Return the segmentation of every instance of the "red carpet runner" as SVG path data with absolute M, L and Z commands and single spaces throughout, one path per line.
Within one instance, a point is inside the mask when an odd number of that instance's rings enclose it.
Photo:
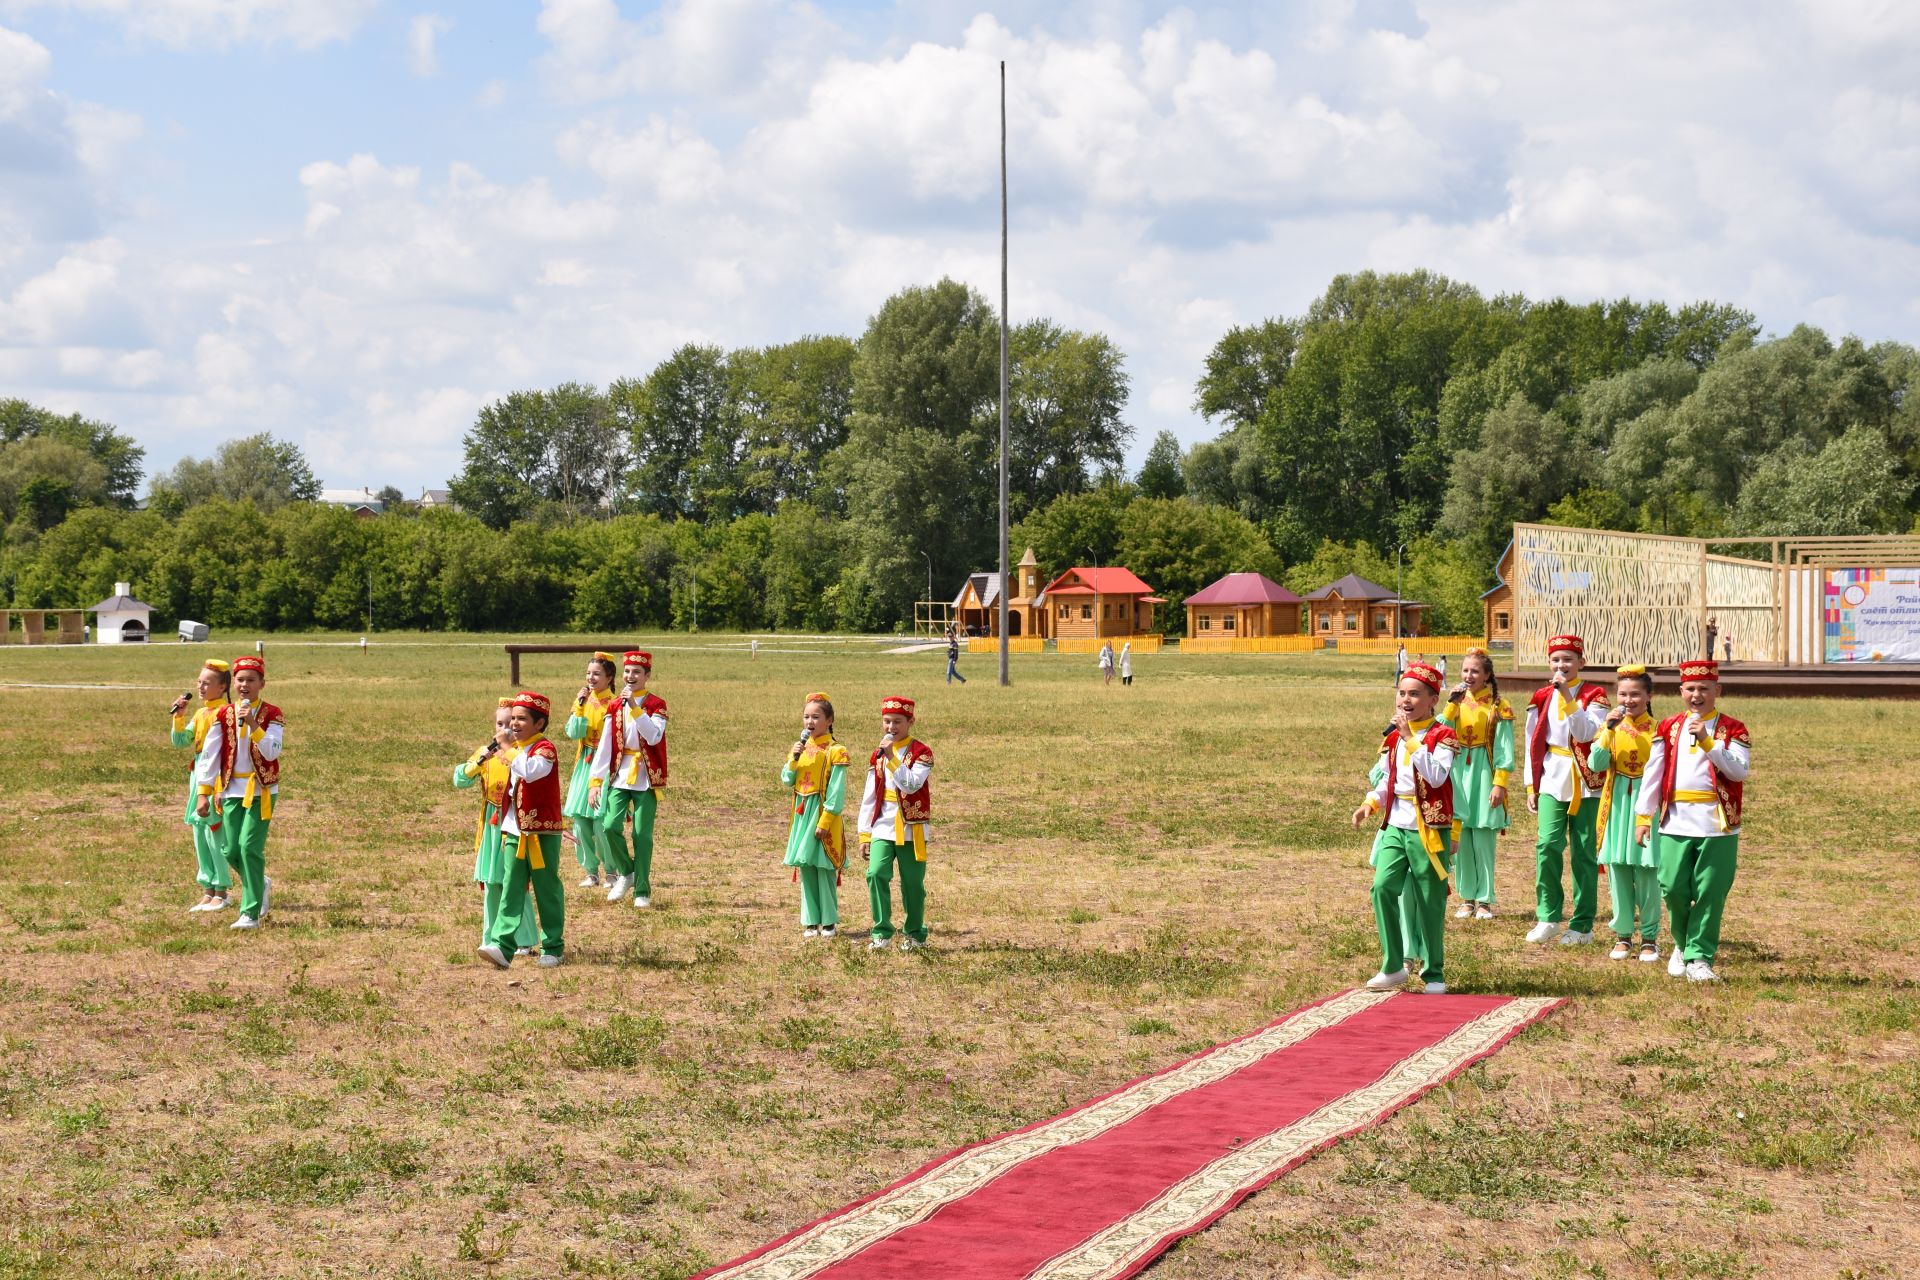
M 1231 1041 L 1049 1120 L 940 1158 L 901 1181 L 735 1261 L 701 1274 L 713 1280 L 883 1280 L 937 1276 L 944 1280 L 1119 1280 L 1140 1271 L 1175 1240 L 1210 1224 L 1245 1197 L 1318 1151 L 1388 1116 L 1486 1056 L 1564 1002 L 1555 999 L 1385 994 L 1351 991 L 1303 1008 L 1248 1036 Z

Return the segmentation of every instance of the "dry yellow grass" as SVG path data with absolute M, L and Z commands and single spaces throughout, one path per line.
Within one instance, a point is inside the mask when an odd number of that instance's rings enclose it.
M 942 1150 L 1042 1117 L 1370 974 L 1375 961 L 1363 838 L 1344 825 L 1388 707 L 1382 658 L 1136 656 L 1134 688 L 1102 688 L 1090 660 L 1024 656 L 1004 692 L 975 657 L 967 687 L 942 685 L 943 653 L 893 657 L 853 646 L 763 641 L 759 660 L 683 637 L 656 639 L 657 688 L 673 707 L 673 786 L 661 809 L 652 913 L 571 889 L 566 967 L 499 974 L 477 961 L 472 797 L 448 786 L 449 767 L 481 739 L 506 672 L 496 642 L 351 649 L 270 644 L 271 696 L 289 713 L 287 781 L 268 856 L 276 888 L 270 927 L 248 936 L 197 914 L 181 807 L 183 754 L 167 748 L 161 708 L 187 684 L 202 649 L 0 651 L 0 736 L 10 784 L 0 803 L 0 900 L 12 937 L 0 992 L 0 1277 L 676 1276 L 723 1259 L 895 1178 Z M 1308 1164 L 1169 1255 L 1154 1275 L 1903 1276 L 1920 1254 L 1920 1047 L 1916 1043 L 1920 846 L 1890 766 L 1913 738 L 1907 707 L 1783 701 L 1735 708 L 1755 725 L 1757 768 L 1718 990 L 1687 989 L 1655 967 L 1529 947 L 1531 826 L 1501 843 L 1501 920 L 1451 927 L 1449 978 L 1461 990 L 1573 995 L 1573 1008 L 1376 1131 Z M 864 883 L 842 888 L 846 939 L 803 944 L 794 889 L 778 862 L 788 812 L 775 776 L 806 690 L 836 695 L 842 738 L 865 750 L 883 691 L 916 695 L 939 763 L 928 954 L 866 953 Z M 529 658 L 528 682 L 560 698 L 578 686 L 576 660 Z M 146 685 L 116 691 L 19 687 L 59 682 Z

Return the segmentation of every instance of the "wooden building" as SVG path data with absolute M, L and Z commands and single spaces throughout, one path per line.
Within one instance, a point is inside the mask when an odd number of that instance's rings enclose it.
M 1264 575 L 1252 572 L 1232 572 L 1184 600 L 1187 617 L 1187 635 L 1192 638 L 1213 638 L 1234 639 L 1300 635 L 1302 598 Z
M 1426 618 L 1428 606 L 1420 602 L 1401 599 L 1391 590 L 1352 573 L 1308 595 L 1312 635 L 1324 638 L 1346 637 L 1366 639 L 1422 636 L 1428 634 Z
M 1051 636 L 1057 640 L 1080 638 L 1127 638 L 1152 632 L 1154 609 L 1166 600 L 1153 594 L 1151 588 L 1126 568 L 1074 567 L 1058 576 L 1044 588 L 1044 603 Z
M 1484 634 L 1489 645 L 1512 645 L 1514 641 L 1514 593 L 1510 581 L 1513 565 L 1514 545 L 1511 538 L 1496 564 L 1496 585 L 1481 596 L 1484 618 Z
M 1033 551 L 1029 546 L 1016 567 L 1016 593 L 1007 600 L 1010 638 L 1032 637 L 1045 638 L 1050 634 L 1044 593 L 1040 585 L 1038 564 Z M 953 622 L 964 636 L 998 636 L 1000 574 L 994 572 L 971 574 L 952 603 Z

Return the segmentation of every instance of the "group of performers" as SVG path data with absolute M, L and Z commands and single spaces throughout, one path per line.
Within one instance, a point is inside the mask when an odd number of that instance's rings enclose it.
M 1746 726 L 1718 710 L 1718 666 L 1710 659 L 1680 665 L 1682 711 L 1654 724 L 1651 679 L 1642 665 L 1617 668 L 1615 706 L 1601 685 L 1585 680 L 1582 638 L 1563 634 L 1548 643 L 1552 681 L 1532 695 L 1519 736 L 1486 650 L 1470 649 L 1451 693 L 1440 670 L 1419 661 L 1407 666 L 1355 826 L 1377 819 L 1372 900 L 1384 961 L 1368 987 L 1444 992 L 1447 901 L 1457 891 L 1456 920 L 1493 918 L 1495 839 L 1507 826 L 1510 775 L 1520 757 L 1528 809 L 1537 816 L 1534 943 L 1591 944 L 1603 864 L 1612 884 L 1612 959 L 1659 960 L 1663 905 L 1671 934 L 1668 974 L 1712 983 L 1724 906 L 1734 878 L 1750 749 Z M 481 790 L 473 878 L 483 887 L 479 955 L 503 970 L 522 954 L 549 968 L 563 963 L 566 904 L 560 869 L 562 833 L 571 826 L 586 888 L 607 887 L 606 900 L 650 907 L 657 799 L 668 782 L 668 704 L 650 690 L 651 654 L 595 652 L 562 731 L 577 747 L 563 795 L 547 697 L 530 691 L 497 700 L 491 741 L 453 769 L 453 786 Z M 197 677 L 198 709 L 185 694 L 171 706 L 171 742 L 194 751 L 184 821 L 193 834 L 200 913 L 229 909 L 239 884 L 237 930 L 256 929 L 271 907 L 265 855 L 284 748 L 285 716 L 265 698 L 265 659 L 208 660 Z M 933 751 L 914 735 L 915 702 L 890 696 L 880 704 L 880 742 L 868 757 L 854 831 L 864 857 L 872 920 L 869 948 L 914 950 L 927 943 L 926 873 Z M 835 736 L 835 708 L 825 692 L 805 697 L 801 732 L 779 771 L 794 800 L 784 860 L 799 888 L 802 937 L 834 938 L 840 929 L 838 890 L 851 848 L 844 816 L 852 757 Z M 897 870 L 904 920 L 894 927 L 891 884 Z M 1571 909 L 1562 882 L 1570 862 Z
M 1532 695 L 1520 736 L 1528 810 L 1538 816 L 1535 856 L 1535 925 L 1526 936 L 1530 943 L 1575 946 L 1593 943 L 1600 867 L 1606 865 L 1613 899 L 1611 960 L 1658 961 L 1663 903 L 1671 933 L 1667 972 L 1694 982 L 1713 982 L 1723 911 L 1736 869 L 1744 784 L 1751 767 L 1747 726 L 1718 710 L 1719 666 L 1710 659 L 1680 664 L 1680 699 L 1685 711 L 1654 724 L 1651 678 L 1641 664 L 1616 669 L 1616 706 L 1600 685 L 1583 679 L 1584 643 L 1578 635 L 1560 635 L 1548 642 L 1552 681 Z M 1384 961 L 1367 987 L 1443 993 L 1446 907 L 1450 891 L 1459 893 L 1458 920 L 1493 918 L 1495 837 L 1507 824 L 1507 789 L 1517 754 L 1513 708 L 1499 693 L 1489 654 L 1478 647 L 1467 652 L 1460 681 L 1441 704 L 1445 676 L 1430 664 L 1409 664 L 1396 687 L 1396 709 L 1353 824 L 1377 818 L 1372 898 Z M 1570 861 L 1572 886 L 1570 915 L 1562 879 Z

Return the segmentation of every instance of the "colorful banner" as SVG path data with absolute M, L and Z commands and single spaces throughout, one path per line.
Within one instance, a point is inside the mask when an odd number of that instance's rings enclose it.
M 1824 576 L 1824 661 L 1830 663 L 1920 663 L 1920 568 L 1828 569 Z

